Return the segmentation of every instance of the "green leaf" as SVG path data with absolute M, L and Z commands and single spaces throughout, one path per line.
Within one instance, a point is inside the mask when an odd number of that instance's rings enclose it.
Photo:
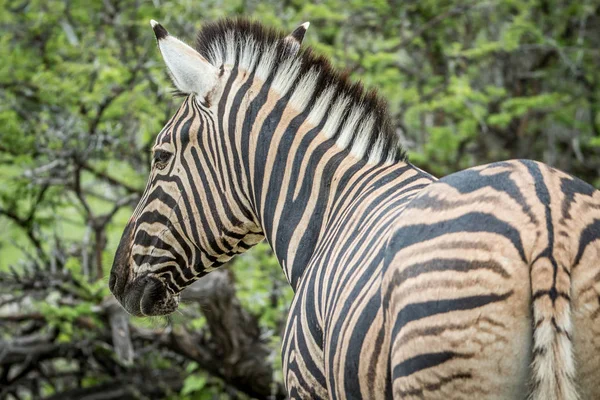
M 205 387 L 207 381 L 205 377 L 201 375 L 191 375 L 186 377 L 181 392 L 182 395 L 187 395 L 192 393 L 199 392 Z

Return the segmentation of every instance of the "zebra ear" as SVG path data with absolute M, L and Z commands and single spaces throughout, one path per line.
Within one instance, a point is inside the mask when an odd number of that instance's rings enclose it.
M 162 25 L 151 19 L 151 25 L 155 33 L 159 49 L 162 55 L 171 77 L 176 87 L 184 93 L 193 94 L 204 97 L 213 90 L 218 81 L 218 69 L 212 65 L 194 49 L 176 38 L 170 35 Z
M 310 22 L 305 22 L 299 26 L 291 33 L 287 36 L 285 38 L 286 41 L 292 44 L 293 51 L 296 52 L 299 50 L 306 32 L 309 26 L 310 26 Z

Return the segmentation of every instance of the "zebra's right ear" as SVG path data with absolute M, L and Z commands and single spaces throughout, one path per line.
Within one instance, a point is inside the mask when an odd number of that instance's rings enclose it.
M 186 44 L 174 37 L 170 35 L 162 25 L 152 19 L 150 22 L 155 34 L 159 48 L 174 84 L 180 91 L 189 94 L 194 94 L 203 98 L 214 89 L 218 81 L 218 71 L 216 67 L 211 64 L 195 50 Z
M 299 51 L 306 32 L 311 23 L 305 22 L 296 28 L 293 32 L 286 36 L 284 40 L 292 44 L 292 48 L 295 54 Z

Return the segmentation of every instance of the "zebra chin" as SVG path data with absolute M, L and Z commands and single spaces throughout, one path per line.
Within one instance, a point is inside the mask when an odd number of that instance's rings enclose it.
M 134 281 L 127 284 L 120 293 L 114 290 L 113 293 L 124 309 L 132 315 L 138 317 L 167 315 L 173 313 L 178 307 L 180 298 L 179 294 L 172 294 L 167 288 L 163 281 L 151 274 L 136 278 Z

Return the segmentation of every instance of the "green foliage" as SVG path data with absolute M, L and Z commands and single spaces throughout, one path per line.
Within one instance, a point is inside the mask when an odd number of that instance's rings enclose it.
M 69 305 L 64 305 L 58 306 L 44 302 L 40 302 L 37 306 L 40 312 L 44 316 L 50 327 L 55 327 L 59 331 L 58 342 L 68 342 L 80 339 L 73 335 L 81 335 L 84 331 L 75 329 L 74 326 L 77 319 L 84 316 L 93 317 L 95 316 L 90 303 L 85 303 L 79 304 L 74 307 Z
M 282 273 L 278 262 L 267 243 L 263 242 L 259 244 L 249 253 L 235 259 L 232 268 L 236 277 L 238 296 L 248 310 L 260 317 L 260 322 L 265 326 L 272 329 L 280 327 L 287 314 L 286 311 L 290 303 L 293 294 Z M 262 266 L 259 268 L 253 268 L 258 265 Z
M 207 381 L 206 377 L 199 374 L 195 374 L 191 373 L 184 381 L 184 385 L 181 391 L 181 395 L 185 396 L 194 393 L 201 392 L 205 388 Z M 195 399 L 197 398 L 202 399 L 206 398 L 211 399 L 212 395 L 208 393 L 208 397 L 205 396 L 201 397 L 192 397 Z
M 175 398 L 182 400 L 202 400 L 225 399 L 230 398 L 221 392 L 223 392 L 223 388 L 221 383 L 201 371 L 196 363 L 192 362 L 186 368 L 187 377 L 184 379 L 183 386 L 179 394 Z

